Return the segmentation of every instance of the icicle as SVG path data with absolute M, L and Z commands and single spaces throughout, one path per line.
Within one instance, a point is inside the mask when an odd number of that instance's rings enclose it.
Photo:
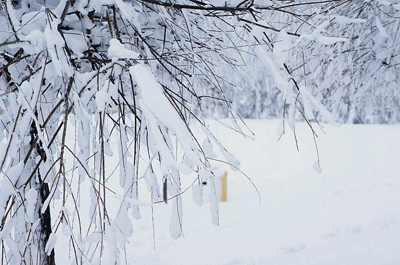
M 175 239 L 183 235 L 182 224 L 183 226 L 183 221 L 182 200 L 182 196 L 179 196 L 181 192 L 181 183 L 180 179 L 179 172 L 175 170 L 172 170 L 172 172 L 170 176 L 171 177 L 171 181 L 169 187 L 169 192 L 172 197 L 174 197 L 171 204 L 172 206 L 172 210 L 170 226 L 170 232 L 171 236 Z

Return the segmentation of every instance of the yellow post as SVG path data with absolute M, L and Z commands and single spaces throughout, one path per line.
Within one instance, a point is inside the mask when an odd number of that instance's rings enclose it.
M 221 178 L 221 199 L 220 197 L 221 202 L 223 202 L 227 201 L 227 172 L 226 170 L 224 174 Z

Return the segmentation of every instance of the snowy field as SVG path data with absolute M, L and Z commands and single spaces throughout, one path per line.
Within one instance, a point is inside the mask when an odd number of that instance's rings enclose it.
M 152 216 L 150 207 L 141 207 L 142 219 L 133 221 L 134 232 L 126 249 L 127 264 L 274 264 L 356 264 L 360 265 L 375 264 L 400 264 L 400 125 L 344 125 L 340 127 L 325 126 L 326 135 L 317 129 L 322 172 L 318 174 L 312 167 L 317 158 L 313 139 L 308 127 L 302 123 L 296 124 L 300 152 L 297 151 L 291 130 L 277 143 L 278 121 L 246 120 L 247 125 L 255 132 L 255 140 L 247 139 L 213 123 L 211 127 L 214 133 L 241 162 L 241 168 L 252 180 L 258 189 L 262 200 L 260 204 L 257 192 L 245 176 L 220 163 L 221 168 L 228 171 L 228 201 L 220 204 L 220 227 L 213 226 L 208 203 L 200 207 L 193 202 L 191 188 L 183 196 L 184 211 L 183 222 L 184 238 L 172 239 L 169 233 L 170 205 L 158 204 L 154 207 L 155 233 L 153 238 Z M 183 189 L 192 182 L 183 180 Z M 62 259 L 63 254 L 56 250 L 58 260 Z

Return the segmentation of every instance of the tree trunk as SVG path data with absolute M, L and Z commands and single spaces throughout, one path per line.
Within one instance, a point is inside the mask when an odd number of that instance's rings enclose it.
M 40 219 L 40 225 L 37 230 L 39 234 L 38 239 L 38 249 L 39 260 L 41 261 L 40 265 L 55 265 L 55 253 L 53 249 L 50 254 L 51 255 L 47 255 L 45 249 L 47 243 L 52 232 L 51 223 L 51 218 L 50 209 L 48 205 L 44 212 L 42 208 L 50 193 L 49 187 L 48 183 L 45 183 L 38 170 L 35 177 L 33 177 L 31 181 L 32 181 L 33 187 L 37 187 L 39 195 L 37 205 L 37 212 Z M 35 140 L 38 135 L 38 132 L 36 126 L 35 121 L 32 121 L 30 132 L 31 140 L 31 146 L 34 144 L 36 145 L 34 150 L 35 156 L 40 155 L 46 162 L 46 155 L 42 145 L 42 142 L 39 140 L 35 143 Z

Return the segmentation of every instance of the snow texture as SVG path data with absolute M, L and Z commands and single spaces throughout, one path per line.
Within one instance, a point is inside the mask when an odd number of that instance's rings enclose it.
M 188 130 L 187 126 L 183 121 L 177 112 L 166 97 L 161 86 L 157 81 L 153 74 L 144 66 L 140 64 L 136 65 L 131 67 L 130 72 L 137 83 L 141 98 L 139 99 L 139 103 L 144 115 L 147 119 L 147 126 L 152 136 L 156 142 L 156 149 L 162 155 L 164 168 L 174 168 L 185 173 L 191 173 L 191 167 L 202 166 L 198 151 L 197 153 L 198 148 L 192 138 L 192 136 Z M 176 161 L 172 154 L 170 149 L 165 142 L 163 135 L 160 131 L 159 126 L 164 126 L 175 133 L 179 142 L 185 153 L 186 159 L 190 163 L 189 167 Z
M 47 255 L 50 255 L 52 250 L 53 250 L 56 244 L 57 240 L 57 235 L 53 233 L 51 234 L 50 235 L 45 248 L 45 253 L 46 251 Z
M 134 224 L 135 232 L 129 245 L 128 260 L 138 264 L 233 264 L 237 265 L 254 264 L 306 264 L 329 265 L 346 264 L 353 265 L 396 264 L 400 262 L 398 235 L 400 231 L 400 216 L 398 194 L 400 183 L 396 154 L 400 147 L 398 137 L 400 126 L 346 125 L 339 127 L 324 125 L 326 133 L 319 136 L 319 148 L 324 171 L 318 174 L 313 167 L 315 151 L 308 127 L 305 123 L 296 123 L 298 140 L 302 147 L 298 153 L 292 136 L 284 136 L 279 143 L 274 140 L 275 129 L 281 121 L 245 120 L 256 134 L 256 140 L 241 141 L 242 137 L 214 124 L 211 129 L 219 128 L 217 136 L 223 135 L 223 143 L 242 161 L 242 169 L 256 184 L 264 201 L 260 206 L 254 189 L 245 177 L 227 167 L 229 188 L 228 201 L 219 204 L 220 227 L 213 227 L 209 220 L 209 201 L 205 200 L 201 208 L 192 200 L 190 192 L 183 195 L 183 203 L 185 207 L 184 240 L 174 240 L 169 237 L 169 222 L 165 222 L 165 215 L 171 211 L 171 204 L 155 205 L 154 214 L 156 228 L 155 251 L 153 249 L 152 226 L 148 224 L 152 217 L 150 209 L 143 213 L 143 219 Z M 191 186 L 191 180 L 182 178 L 182 186 Z M 204 188 L 204 196 L 211 187 L 209 182 Z
M 133 51 L 126 48 L 125 47 L 119 40 L 115 39 L 111 39 L 110 42 L 110 46 L 108 49 L 108 55 L 109 59 L 115 60 L 118 59 L 137 59 L 139 58 L 139 54 Z

